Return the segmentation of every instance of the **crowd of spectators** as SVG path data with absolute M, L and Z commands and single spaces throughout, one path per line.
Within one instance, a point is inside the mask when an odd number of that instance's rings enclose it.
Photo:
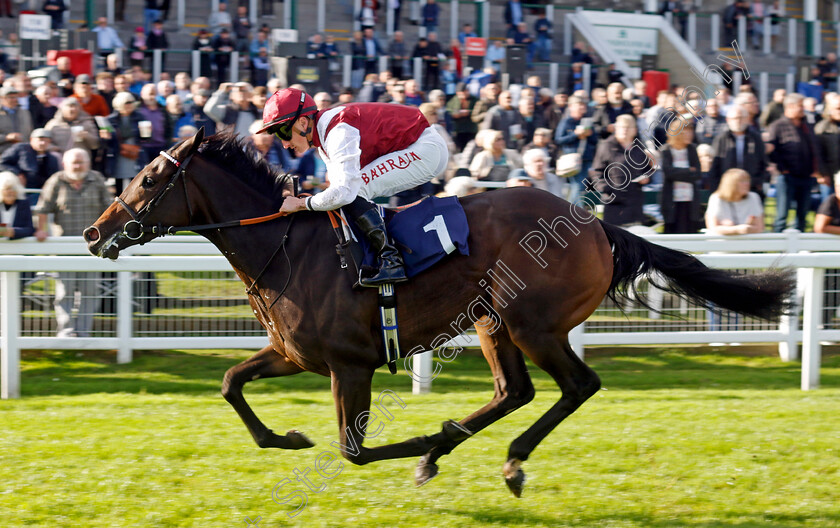
M 840 184 L 840 96 L 837 91 L 837 57 L 829 53 L 816 67 L 813 81 L 798 87 L 799 94 L 777 90 L 763 109 L 746 79 L 735 94 L 725 85 L 707 100 L 676 85 L 652 95 L 643 80 L 626 83 L 613 68 L 601 67 L 582 43 L 576 44 L 565 84 L 555 91 L 543 85 L 539 75 L 526 76 L 523 83 L 502 87 L 498 67 L 506 42 L 497 38 L 489 48 L 484 70 L 463 79 L 449 61 L 460 58 L 465 38 L 475 35 L 469 23 L 447 46 L 437 41 L 438 5 L 430 0 L 421 13 L 425 34 L 412 48 L 399 30 L 388 43 L 379 42 L 373 23 L 354 35 L 349 43 L 338 44 L 332 36 L 311 35 L 306 52 L 338 64 L 339 54 L 352 53 L 352 85 L 312 94 L 319 109 L 355 101 L 416 105 L 448 142 L 451 155 L 447 172 L 431 184 L 391 198 L 395 206 L 438 191 L 463 196 L 498 186 L 533 186 L 584 206 L 598 205 L 605 221 L 624 226 L 660 223 L 665 233 L 694 233 L 704 229 L 725 235 L 763 232 L 767 223 L 777 232 L 789 227 L 789 210 L 795 211 L 793 227 L 805 232 L 807 213 L 818 208 L 814 231 L 834 233 L 840 230 L 840 202 L 834 193 Z M 124 44 L 103 18 L 97 25 L 104 60 L 94 75 L 74 75 L 68 57 L 59 58 L 54 71 L 36 87 L 26 73 L 0 70 L 0 181 L 5 237 L 78 235 L 158 152 L 204 128 L 206 135 L 228 130 L 250 143 L 276 170 L 299 175 L 303 190 L 316 193 L 330 185 L 325 166 L 312 149 L 298 159 L 270 135 L 256 135 L 267 98 L 282 86 L 266 65 L 270 47 L 267 28 L 251 28 L 245 8 L 239 8 L 234 18 L 222 3 L 207 23 L 211 31 L 199 30 L 193 48 L 210 52 L 239 50 L 246 59 L 248 82 L 226 83 L 229 53 L 203 55 L 198 76 L 164 70 L 160 82 L 152 83 L 147 51 L 166 44 L 159 12 L 147 9 L 149 31 L 139 27 L 130 41 L 130 63 L 121 69 L 110 52 Z M 551 27 L 543 15 L 526 13 L 515 0 L 506 9 L 507 43 L 516 42 L 532 20 L 535 38 L 529 41 L 529 58 L 545 59 L 552 50 Z M 67 275 L 58 313 L 68 312 L 66 291 L 88 287 L 80 277 Z M 68 335 L 89 332 L 88 321 L 71 322 L 63 314 L 58 329 Z M 425 65 L 422 77 L 414 80 L 408 59 L 422 56 Z M 625 181 L 616 183 L 615 163 L 626 167 Z M 582 65 L 591 64 L 592 77 L 584 83 Z M 379 56 L 388 55 L 388 67 L 380 71 Z M 657 207 L 646 206 L 646 196 L 656 196 Z M 771 197 L 776 209 L 764 204 Z

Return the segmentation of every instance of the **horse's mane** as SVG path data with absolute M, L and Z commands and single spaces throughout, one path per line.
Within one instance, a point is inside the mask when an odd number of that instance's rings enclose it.
M 282 191 L 290 185 L 290 179 L 274 169 L 247 139 L 241 139 L 231 132 L 222 132 L 204 139 L 199 149 L 202 158 L 221 167 L 264 196 L 271 197 L 273 207 L 279 208 L 283 200 Z

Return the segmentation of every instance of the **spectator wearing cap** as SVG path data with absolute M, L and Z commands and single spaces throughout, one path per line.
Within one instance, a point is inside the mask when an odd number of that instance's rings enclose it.
M 82 148 L 89 152 L 96 150 L 99 145 L 99 135 L 93 118 L 83 111 L 78 100 L 74 98 L 67 98 L 59 104 L 55 117 L 48 122 L 44 128 L 52 133 L 52 142 L 61 155 L 72 148 Z
M 109 172 L 115 179 L 115 189 L 117 194 L 121 193 L 124 187 L 139 171 L 148 161 L 147 153 L 141 148 L 141 140 L 139 128 L 139 122 L 145 120 L 137 109 L 137 102 L 132 93 L 122 92 L 115 96 L 113 101 L 114 112 L 108 117 L 114 132 L 109 142 L 110 162 Z
M 0 154 L 15 144 L 24 141 L 28 141 L 32 128 L 32 121 L 31 116 L 28 110 L 23 109 L 18 106 L 18 91 L 11 86 L 4 86 L 0 91 Z
M 31 133 L 29 141 L 15 144 L 0 155 L 0 169 L 16 173 L 27 189 L 41 189 L 49 177 L 60 169 L 60 160 L 57 155 L 50 150 L 52 144 L 50 132 L 42 128 L 37 128 Z M 32 206 L 37 202 L 38 194 L 33 194 L 29 196 Z
M 147 38 L 143 27 L 137 26 L 131 40 L 131 47 L 133 50 L 129 56 L 130 62 L 132 66 L 141 66 L 142 68 L 146 56 L 145 52 L 147 49 Z
M 520 168 L 519 170 L 512 172 L 508 177 L 506 181 L 505 187 L 509 188 L 516 187 L 534 187 L 534 180 L 530 177 L 523 171 Z
M 110 112 L 106 100 L 101 95 L 94 93 L 91 84 L 91 77 L 87 74 L 82 74 L 77 77 L 73 87 L 74 92 L 71 97 L 78 101 L 83 111 L 92 116 L 108 116 Z

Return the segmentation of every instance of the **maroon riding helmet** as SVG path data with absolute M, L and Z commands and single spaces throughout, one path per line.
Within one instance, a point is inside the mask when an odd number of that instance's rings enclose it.
M 263 115 L 263 126 L 257 133 L 263 133 L 270 130 L 282 140 L 289 141 L 292 136 L 292 127 L 299 117 L 311 115 L 317 113 L 317 107 L 312 97 L 300 90 L 292 88 L 287 88 L 278 91 L 272 95 L 265 105 Z

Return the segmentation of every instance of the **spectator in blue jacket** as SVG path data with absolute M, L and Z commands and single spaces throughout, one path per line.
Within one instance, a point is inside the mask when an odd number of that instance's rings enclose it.
M 104 59 L 115 50 L 125 48 L 124 44 L 117 32 L 113 27 L 108 26 L 108 21 L 106 17 L 99 17 L 97 21 L 97 26 L 91 30 L 97 33 L 97 44 L 100 54 Z
M 438 23 L 440 10 L 440 6 L 436 2 L 436 0 L 427 0 L 427 2 L 422 9 L 422 24 L 426 29 L 427 32 L 437 32 Z
M 568 201 L 574 203 L 580 194 L 585 180 L 595 155 L 598 139 L 592 128 L 591 118 L 586 119 L 587 105 L 582 99 L 576 96 L 568 98 L 568 114 L 559 124 L 555 133 L 555 142 L 561 150 L 560 155 L 573 154 L 580 154 L 582 161 L 581 171 L 576 175 L 568 178 L 570 186 Z M 588 119 L 589 123 L 583 120 Z
M 466 38 L 471 37 L 477 37 L 477 35 L 474 31 L 472 25 L 466 22 L 462 27 L 462 31 L 458 35 L 458 41 L 460 42 L 461 46 L 465 46 L 465 42 Z
M 0 167 L 5 171 L 10 171 L 18 175 L 26 187 L 30 189 L 41 189 L 48 178 L 53 174 L 61 169 L 59 157 L 50 151 L 51 143 L 51 132 L 39 127 L 31 133 L 29 142 L 17 143 L 5 151 L 0 158 Z M 28 197 L 32 206 L 37 202 L 38 195 L 34 193 Z
M 534 24 L 534 29 L 536 36 L 535 43 L 536 53 L 538 60 L 546 62 L 550 60 L 550 56 L 552 47 L 552 37 L 551 39 L 552 24 L 546 17 L 545 11 L 540 13 L 539 17 Z

